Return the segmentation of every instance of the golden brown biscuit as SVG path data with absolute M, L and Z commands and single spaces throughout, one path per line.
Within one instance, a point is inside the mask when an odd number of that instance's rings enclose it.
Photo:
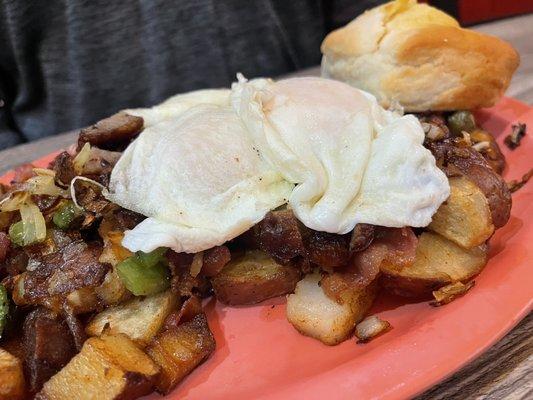
M 321 48 L 323 54 L 322 75 L 343 81 L 374 94 L 385 108 L 397 100 L 408 112 L 466 109 L 493 106 L 506 90 L 519 63 L 519 55 L 509 44 L 495 37 L 461 28 L 457 21 L 443 12 L 425 4 L 417 4 L 415 0 L 397 0 L 367 11 L 346 26 L 330 33 L 325 39 Z

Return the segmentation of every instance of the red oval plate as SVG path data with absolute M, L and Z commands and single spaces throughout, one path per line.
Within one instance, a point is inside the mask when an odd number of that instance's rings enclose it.
M 334 347 L 329 347 L 297 333 L 286 320 L 284 299 L 277 299 L 257 306 L 233 308 L 216 304 L 213 299 L 206 304 L 210 325 L 217 340 L 217 349 L 211 358 L 195 371 L 173 392 L 166 398 L 171 399 L 328 399 L 402 399 L 412 397 L 442 380 L 480 354 L 499 339 L 523 318 L 532 308 L 533 275 L 530 270 L 533 259 L 533 247 L 529 244 L 533 235 L 533 182 L 513 194 L 512 216 L 508 224 L 497 232 L 491 240 L 491 260 L 476 281 L 476 285 L 467 295 L 444 307 L 434 308 L 426 303 L 408 303 L 404 299 L 387 296 L 381 297 L 373 309 L 393 325 L 394 329 L 368 344 L 358 346 L 353 339 Z M 533 128 L 533 108 L 512 99 L 504 98 L 496 107 L 478 112 L 478 118 L 484 128 L 498 135 L 498 140 L 507 158 L 509 166 L 505 175 L 506 180 L 519 178 L 533 166 L 533 142 L 531 136 L 524 138 L 520 147 L 512 152 L 502 144 L 513 123 L 521 121 Z M 52 154 L 34 163 L 44 167 L 56 154 Z M 9 181 L 12 175 L 7 174 L 2 181 Z M 161 398 L 155 394 L 150 398 Z

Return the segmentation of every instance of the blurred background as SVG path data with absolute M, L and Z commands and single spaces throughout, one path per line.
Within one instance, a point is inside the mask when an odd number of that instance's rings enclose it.
M 228 86 L 235 78 L 236 71 L 248 77 L 276 76 L 318 65 L 320 61 L 320 43 L 328 32 L 347 23 L 365 10 L 385 2 L 377 0 L 178 0 L 139 0 L 119 1 L 97 0 L 51 0 L 40 2 L 26 0 L 0 0 L 0 149 L 86 126 L 121 109 L 153 105 L 174 94 L 200 88 Z M 462 24 L 466 25 L 533 12 L 533 0 L 442 0 L 428 2 L 456 17 Z

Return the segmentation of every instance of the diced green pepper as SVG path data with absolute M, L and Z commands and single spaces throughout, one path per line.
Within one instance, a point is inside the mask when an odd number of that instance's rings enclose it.
M 136 296 L 156 294 L 166 289 L 170 286 L 169 275 L 169 271 L 163 256 L 166 249 L 158 249 L 148 253 L 137 252 L 134 256 L 128 258 L 117 265 L 117 273 L 128 290 Z
M 0 283 L 0 337 L 1 337 L 9 315 L 9 303 L 8 296 L 6 288 L 2 285 Z
M 53 220 L 54 224 L 59 228 L 64 230 L 69 228 L 70 224 L 78 217 L 83 213 L 72 201 L 68 201 L 59 207 L 59 209 L 54 213 Z
M 23 223 L 22 221 L 18 221 L 10 226 L 9 231 L 9 236 L 12 243 L 18 246 L 23 246 L 24 244 L 24 230 Z
M 456 111 L 448 117 L 448 124 L 450 129 L 455 136 L 461 136 L 463 131 L 472 132 L 476 127 L 475 120 L 471 112 L 467 111 Z
M 163 247 L 154 250 L 148 253 L 141 252 L 141 251 L 136 252 L 135 256 L 140 263 L 146 267 L 151 267 L 161 261 L 166 261 L 164 257 L 167 250 L 168 249 Z

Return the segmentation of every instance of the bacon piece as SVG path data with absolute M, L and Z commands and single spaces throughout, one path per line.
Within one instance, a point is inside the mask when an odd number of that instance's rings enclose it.
M 351 253 L 359 252 L 365 250 L 372 242 L 374 238 L 375 234 L 375 227 L 374 225 L 359 223 L 361 224 L 357 224 L 352 232 L 352 235 L 350 240 L 349 249 Z
M 217 246 L 204 252 L 202 268 L 201 270 L 202 274 L 208 277 L 212 277 L 218 274 L 223 268 L 231 259 L 231 255 L 229 249 L 225 246 Z
M 402 265 L 407 266 L 413 263 L 415 258 L 416 253 L 417 239 L 411 228 L 379 228 L 372 243 L 363 251 L 354 254 L 345 269 L 324 276 L 320 282 L 327 296 L 342 304 L 342 293 L 346 290 L 355 286 L 360 286 L 364 287 L 371 283 L 377 276 L 382 262 L 385 261 L 393 262 L 397 265 Z
M 169 267 L 172 275 L 171 282 L 171 290 L 178 294 L 181 297 L 190 297 L 194 295 L 198 295 L 202 298 L 210 294 L 211 290 L 211 287 L 207 278 L 202 273 L 194 277 L 190 275 L 190 268 L 194 254 L 183 253 L 179 253 L 169 250 L 165 255 L 169 263 Z
M 193 295 L 185 300 L 179 310 L 171 312 L 166 318 L 163 326 L 163 330 L 176 329 L 180 324 L 185 323 L 193 319 L 198 314 L 202 313 L 202 306 L 201 301 L 198 297 Z

